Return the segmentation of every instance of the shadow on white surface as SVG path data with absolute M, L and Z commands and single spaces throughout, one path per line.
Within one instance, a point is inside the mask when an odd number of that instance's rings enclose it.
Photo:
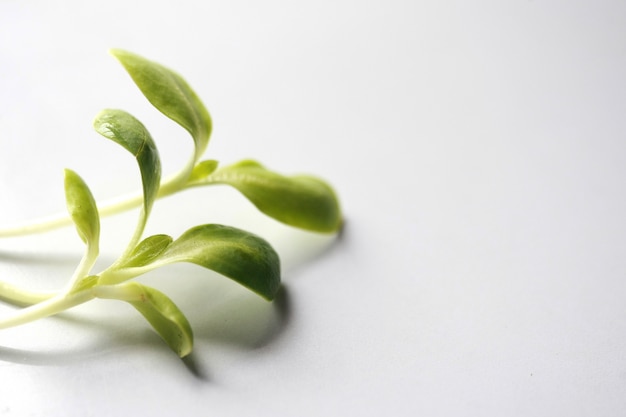
M 281 336 L 289 325 L 293 307 L 288 288 L 285 282 L 273 302 L 268 302 L 235 283 L 195 265 L 179 265 L 146 278 L 157 287 L 170 287 L 165 290 L 177 303 L 188 317 L 194 332 L 195 350 L 181 362 L 195 378 L 205 381 L 210 379 L 203 359 L 206 346 L 221 346 L 250 351 L 268 346 Z M 55 316 L 22 326 L 4 330 L 0 342 L 0 361 L 33 366 L 54 366 L 86 363 L 96 356 L 107 362 L 122 351 L 140 352 L 148 356 L 173 355 L 159 337 L 133 308 L 125 303 L 98 299 Z M 338 237 L 325 237 L 300 235 L 283 261 L 289 265 L 287 275 L 292 279 L 297 277 L 298 272 L 338 246 L 342 240 Z M 75 256 L 59 254 L 25 253 L 1 250 L 0 262 L 20 265 L 29 268 L 50 268 L 63 270 L 74 267 Z M 187 285 L 171 286 L 178 278 L 184 279 Z M 10 314 L 10 309 L 3 304 L 2 315 Z M 288 235 L 280 238 L 294 238 Z
M 72 312 L 62 313 L 42 324 L 53 327 L 42 334 L 38 331 L 36 336 L 43 338 L 51 336 L 54 331 L 65 340 L 59 343 L 53 342 L 53 347 L 35 349 L 0 346 L 0 361 L 33 366 L 54 366 L 85 363 L 95 358 L 105 360 L 128 350 L 144 353 L 148 356 L 160 355 L 166 352 L 173 355 L 155 332 L 137 315 L 131 311 L 126 311 L 129 317 L 121 320 L 112 320 L 106 317 L 86 317 Z M 206 322 L 194 327 L 196 341 L 234 345 L 242 349 L 252 350 L 265 346 L 280 336 L 289 321 L 290 307 L 288 292 L 283 288 L 273 303 L 266 303 L 268 308 L 260 309 L 256 306 L 249 307 L 244 300 L 230 300 L 236 302 L 226 303 L 210 310 L 210 316 Z M 205 370 L 199 365 L 201 353 L 196 351 L 181 360 L 193 375 L 203 380 L 207 379 Z M 233 320 L 223 320 L 227 316 L 237 317 Z M 123 313 L 115 315 L 123 318 Z

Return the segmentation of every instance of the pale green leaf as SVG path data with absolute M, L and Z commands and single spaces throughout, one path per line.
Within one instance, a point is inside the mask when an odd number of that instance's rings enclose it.
M 342 216 L 339 202 L 333 189 L 325 182 L 317 178 L 305 175 L 291 176 L 285 176 L 268 170 L 255 161 L 246 160 L 217 170 L 206 179 L 206 183 L 216 183 L 227 184 L 234 187 L 255 205 L 260 211 L 273 218 L 288 225 L 311 231 L 328 233 L 337 231 L 342 225 Z
M 127 258 L 123 265 L 119 268 L 137 267 L 147 265 L 153 261 L 170 245 L 173 240 L 170 236 L 162 234 L 154 235 L 147 238 L 140 242 Z
M 66 169 L 64 183 L 67 209 L 75 225 L 80 238 L 87 244 L 94 245 L 98 244 L 100 232 L 100 224 L 98 212 L 96 204 L 92 194 L 86 184 L 80 176 L 72 170 Z
M 218 161 L 214 160 L 205 160 L 200 162 L 195 165 L 191 174 L 188 180 L 189 184 L 194 182 L 203 180 L 217 169 L 218 165 Z
M 161 171 L 161 165 L 157 149 L 151 136 L 143 124 L 130 114 L 122 110 L 107 109 L 100 112 L 96 117 L 94 124 L 95 130 L 103 136 L 116 142 L 122 146 L 135 156 L 141 172 L 144 198 L 144 210 L 147 216 L 156 197 L 160 185 Z
M 144 95 L 155 108 L 187 130 L 193 138 L 196 146 L 196 161 L 204 151 L 208 143 L 212 127 L 211 118 L 203 103 L 184 79 L 173 71 L 157 63 L 130 52 L 113 48 L 110 53 L 119 60 Z
M 173 350 L 182 358 L 191 352 L 193 345 L 193 334 L 190 324 L 184 315 L 171 299 L 161 292 L 155 289 L 136 282 L 130 282 L 115 286 L 100 286 L 95 288 L 96 295 L 101 298 L 116 299 L 128 302 L 140 312 L 169 346 Z

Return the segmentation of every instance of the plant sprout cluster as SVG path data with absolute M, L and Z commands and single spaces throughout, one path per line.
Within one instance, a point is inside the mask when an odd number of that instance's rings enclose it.
M 286 176 L 270 171 L 257 162 L 246 160 L 222 167 L 214 160 L 201 160 L 209 142 L 212 126 L 210 115 L 196 94 L 181 76 L 160 64 L 123 50 L 112 50 L 111 54 L 119 60 L 143 94 L 156 109 L 188 131 L 194 142 L 194 152 L 186 165 L 171 177 L 162 181 L 160 157 L 151 135 L 141 122 L 125 111 L 116 109 L 103 110 L 95 117 L 94 128 L 99 134 L 119 144 L 135 157 L 141 174 L 142 195 L 112 204 L 97 205 L 89 188 L 76 172 L 66 168 L 64 186 L 68 216 L 56 220 L 0 230 L 0 238 L 40 232 L 73 223 L 85 246 L 83 257 L 66 286 L 58 292 L 35 292 L 7 283 L 0 282 L 0 299 L 23 307 L 10 316 L 0 319 L 0 328 L 11 327 L 56 314 L 96 298 L 129 302 L 180 357 L 188 356 L 193 346 L 193 334 L 190 324 L 178 306 L 162 292 L 132 279 L 169 264 L 183 262 L 196 264 L 230 278 L 268 300 L 274 298 L 281 285 L 279 257 L 269 243 L 260 237 L 238 228 L 214 224 L 204 224 L 189 229 L 176 239 L 164 234 L 143 237 L 145 227 L 155 200 L 189 188 L 215 184 L 225 184 L 234 187 L 265 214 L 288 225 L 315 232 L 330 233 L 338 231 L 342 223 L 340 207 L 332 188 L 322 180 L 309 176 Z M 92 270 L 99 255 L 100 216 L 135 208 L 140 207 L 139 218 L 133 235 L 118 259 L 105 269 L 95 274 Z

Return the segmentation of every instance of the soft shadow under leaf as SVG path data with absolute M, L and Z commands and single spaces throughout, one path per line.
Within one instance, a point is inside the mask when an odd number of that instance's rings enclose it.
M 160 291 L 136 282 L 130 282 L 112 287 L 96 287 L 96 293 L 100 298 L 115 299 L 128 302 L 140 312 L 169 346 L 173 350 L 182 358 L 191 352 L 193 345 L 193 332 L 187 319 L 173 301 Z

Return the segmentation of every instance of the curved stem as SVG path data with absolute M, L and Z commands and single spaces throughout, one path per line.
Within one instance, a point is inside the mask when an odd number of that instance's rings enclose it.
M 0 229 L 0 238 L 23 236 L 49 231 L 68 226 L 72 224 L 72 220 L 68 214 L 58 214 L 58 215 L 46 217 L 19 225 Z M 143 196 L 139 194 L 116 198 L 98 205 L 98 212 L 101 217 L 113 215 L 139 207 L 143 204 Z M 173 194 L 187 188 L 185 183 L 189 169 L 185 169 L 162 183 L 156 198 L 162 198 Z
M 60 294 L 48 299 L 20 310 L 8 317 L 0 320 L 0 329 L 12 327 L 24 324 L 43 318 L 54 315 L 88 301 L 94 298 L 93 290 L 89 289 L 67 295 L 65 294 Z
M 69 215 L 61 214 L 60 215 L 43 218 L 27 223 L 2 229 L 0 229 L 0 238 L 22 236 L 52 230 L 66 226 L 71 225 L 72 221 Z
M 6 282 L 0 282 L 0 299 L 15 305 L 29 305 L 36 304 L 53 297 L 58 293 L 56 292 L 40 292 L 27 290 Z
M 65 293 L 69 293 L 77 287 L 80 283 L 83 278 L 88 276 L 91 269 L 94 265 L 97 259 L 99 252 L 99 246 L 97 242 L 92 244 L 87 244 L 85 253 L 70 280 L 66 286 Z

